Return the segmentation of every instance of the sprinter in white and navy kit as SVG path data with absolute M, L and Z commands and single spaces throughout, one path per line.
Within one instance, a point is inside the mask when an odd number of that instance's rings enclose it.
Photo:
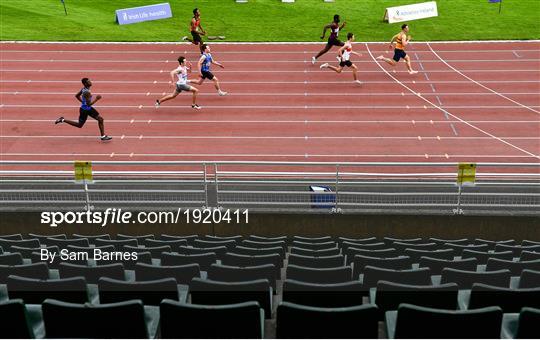
M 93 107 L 96 102 L 102 98 L 101 95 L 96 95 L 95 99 L 93 99 L 90 89 L 92 82 L 87 78 L 83 78 L 81 81 L 84 87 L 75 95 L 76 99 L 81 102 L 81 106 L 79 110 L 79 117 L 78 121 L 67 120 L 63 117 L 59 117 L 55 122 L 55 124 L 66 123 L 70 125 L 78 128 L 82 128 L 86 122 L 88 117 L 89 116 L 96 120 L 97 120 L 101 135 L 100 139 L 103 141 L 107 141 L 112 139 L 112 137 L 106 135 L 104 131 L 104 120 L 99 114 Z
M 341 73 L 344 67 L 348 67 L 352 68 L 353 74 L 354 82 L 361 84 L 357 77 L 357 66 L 351 62 L 350 58 L 352 53 L 358 56 L 362 56 L 352 50 L 352 43 L 354 42 L 355 38 L 353 33 L 348 33 L 347 38 L 347 42 L 339 49 L 338 54 L 338 58 L 340 62 L 338 67 L 331 66 L 327 63 L 322 64 L 320 67 L 321 69 L 328 68 L 333 70 L 338 73 Z
M 225 67 L 220 63 L 215 60 L 210 52 L 212 51 L 209 46 L 205 44 L 202 45 L 204 51 L 200 58 L 198 62 L 199 72 L 200 70 L 199 79 L 191 82 L 200 85 L 205 81 L 203 80 L 207 79 L 212 80 L 217 91 L 220 96 L 224 96 L 228 93 L 221 90 L 218 78 L 214 76 L 210 69 L 210 65 L 213 64 L 217 65 L 222 68 Z
M 175 88 L 174 92 L 163 97 L 163 98 L 156 100 L 155 105 L 157 109 L 162 103 L 166 101 L 174 98 L 183 91 L 192 92 L 192 108 L 197 110 L 202 108 L 196 103 L 198 89 L 192 86 L 188 85 L 188 83 L 192 83 L 193 81 L 188 80 L 188 71 L 191 72 L 191 63 L 186 61 L 185 57 L 182 56 L 178 57 L 179 67 L 171 71 L 170 73 L 172 81 L 171 82 Z M 175 75 L 177 76 L 177 80 L 175 79 Z

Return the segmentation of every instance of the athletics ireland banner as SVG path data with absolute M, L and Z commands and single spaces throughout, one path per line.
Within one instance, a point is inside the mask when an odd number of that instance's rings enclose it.
M 393 23 L 414 20 L 438 16 L 437 5 L 435 1 L 430 1 L 432 2 L 427 2 L 403 6 L 393 7 L 386 8 L 384 20 Z
M 153 5 L 138 7 L 129 8 L 116 10 L 116 22 L 121 25 L 136 23 L 141 22 L 161 19 L 170 18 L 172 17 L 172 12 L 169 3 L 162 3 Z

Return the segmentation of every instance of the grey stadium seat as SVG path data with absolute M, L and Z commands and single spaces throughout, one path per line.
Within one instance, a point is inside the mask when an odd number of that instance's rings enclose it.
M 89 297 L 88 293 L 86 280 L 82 277 L 77 277 L 62 279 L 52 279 L 44 280 L 21 277 L 12 275 L 8 277 L 6 285 L 10 299 L 21 299 L 28 304 L 40 304 L 46 299 L 56 299 L 67 302 L 78 303 L 85 303 L 89 301 Z
M 25 264 L 21 265 L 9 266 L 0 265 L 0 284 L 7 282 L 8 276 L 13 275 L 27 278 L 31 278 L 45 280 L 49 278 L 49 269 L 46 263 L 34 263 L 32 264 Z
M 172 253 L 161 253 L 161 266 L 173 266 L 193 264 L 198 264 L 203 271 L 207 271 L 211 264 L 216 263 L 217 259 L 216 254 L 212 253 L 202 254 L 184 255 Z
M 517 288 L 540 288 L 540 271 L 524 270 L 523 270 L 521 274 L 519 282 L 519 287 Z
M 79 277 L 84 277 L 88 283 L 96 284 L 101 277 L 106 277 L 115 279 L 120 280 L 125 280 L 124 266 L 118 263 L 116 264 L 106 265 L 94 267 L 83 266 L 66 263 L 61 263 L 59 266 L 59 272 L 60 278 Z
M 251 281 L 261 279 L 267 279 L 275 294 L 276 288 L 275 266 L 271 264 L 251 267 L 239 267 L 227 266 L 219 264 L 213 264 L 209 269 L 207 275 L 210 280 L 226 282 L 240 282 Z
M 386 319 L 387 332 L 390 338 L 496 338 L 500 337 L 503 313 L 501 309 L 497 307 L 491 307 L 473 310 L 452 310 L 436 309 L 406 304 L 401 304 L 398 309 L 397 314 L 397 319 L 392 320 L 391 315 L 395 315 L 395 312 L 387 312 Z
M 511 272 L 508 270 L 486 271 L 479 272 L 473 271 L 465 271 L 453 269 L 443 269 L 441 275 L 441 284 L 450 283 L 457 283 L 460 289 L 470 289 L 474 283 L 483 283 L 488 285 L 508 288 L 510 287 L 511 277 Z
M 179 246 L 176 251 L 180 254 L 187 255 L 192 255 L 203 254 L 212 253 L 216 254 L 217 259 L 219 259 L 228 251 L 227 247 L 223 246 L 214 247 L 208 248 L 199 248 L 184 246 Z
M 143 241 L 147 239 L 155 239 L 155 238 L 154 234 L 138 235 L 131 235 L 121 234 L 117 234 L 116 239 L 119 240 L 126 240 L 135 239 L 137 240 L 139 244 L 143 244 Z
M 364 272 L 364 268 L 367 266 L 389 269 L 397 270 L 401 270 L 412 269 L 412 260 L 407 256 L 403 256 L 387 258 L 383 258 L 371 257 L 367 256 L 355 255 L 353 262 L 353 277 L 356 281 L 358 279 L 360 274 Z
M 341 283 L 352 281 L 352 268 L 349 266 L 345 266 L 333 268 L 310 268 L 292 265 L 288 265 L 286 271 L 287 278 L 303 282 L 318 283 L 324 284 Z
M 370 257 L 375 258 L 393 258 L 398 257 L 403 255 L 398 251 L 394 248 L 378 249 L 371 250 L 359 249 L 354 247 L 350 247 L 343 250 L 343 254 L 346 255 L 346 263 L 347 265 L 351 264 L 355 256 L 358 255 Z
M 283 301 L 303 305 L 309 306 L 331 308 L 356 306 L 363 304 L 363 296 L 367 295 L 359 281 L 352 281 L 334 284 L 319 284 L 302 282 L 294 280 L 286 279 L 283 285 Z
M 487 252 L 475 251 L 466 249 L 462 251 L 462 256 L 460 256 L 464 259 L 469 258 L 476 258 L 480 264 L 486 264 L 489 258 L 496 258 L 506 260 L 512 260 L 513 258 L 513 254 L 511 251 L 497 252 Z
M 289 254 L 288 261 L 289 265 L 294 265 L 306 267 L 317 268 L 327 268 L 340 267 L 345 265 L 345 259 L 343 255 L 323 256 L 319 257 L 299 255 L 295 254 Z
M 199 264 L 194 264 L 174 266 L 157 266 L 149 264 L 137 263 L 135 266 L 135 277 L 136 281 L 153 281 L 163 279 L 172 278 L 176 280 L 178 284 L 189 284 L 193 278 L 199 277 L 201 276 Z
M 285 258 L 285 254 L 286 254 L 283 248 L 281 247 L 259 248 L 254 248 L 242 246 L 236 246 L 231 252 L 236 254 L 252 256 L 266 255 L 275 254 L 279 254 L 282 260 Z
M 22 265 L 24 261 L 22 255 L 19 253 L 8 253 L 0 255 L 0 265 L 9 266 L 18 265 Z
M 0 320 L 2 320 L 2 326 L 1 337 L 8 339 L 29 339 L 34 338 L 34 333 L 30 325 L 28 313 L 24 302 L 20 299 L 11 299 L 13 300 L 0 301 Z
M 341 250 L 337 247 L 333 248 L 317 250 L 299 248 L 297 247 L 291 247 L 290 249 L 290 253 L 293 254 L 307 256 L 330 256 L 339 255 L 341 254 Z
M 463 259 L 457 260 L 450 260 L 438 259 L 426 257 L 421 257 L 419 261 L 419 267 L 427 267 L 432 270 L 433 274 L 437 275 L 441 273 L 444 268 L 451 268 L 460 270 L 471 271 L 476 271 L 478 263 L 476 258 Z
M 179 303 L 171 300 L 164 300 L 160 306 L 160 329 L 162 338 L 219 338 L 223 339 L 228 338 L 263 338 L 264 332 L 264 312 L 260 307 L 258 303 L 253 301 L 229 305 L 211 306 Z M 183 327 L 179 327 L 179 320 L 181 320 Z
M 408 248 L 404 250 L 403 255 L 408 256 L 414 261 L 415 261 L 417 264 L 421 257 L 427 257 L 439 259 L 452 260 L 461 253 L 461 250 L 457 250 L 448 248 L 435 250 L 434 251 L 415 249 Z
M 531 270 L 540 271 L 540 260 L 526 261 L 517 262 L 495 259 L 489 259 L 486 266 L 486 271 L 505 269 L 509 269 L 513 276 L 517 276 L 521 275 L 521 272 L 526 269 Z
M 370 266 L 366 266 L 364 269 L 363 284 L 365 288 L 376 287 L 379 281 L 387 281 L 395 283 L 413 285 L 432 285 L 431 276 L 431 272 L 429 268 L 425 268 L 402 270 L 395 270 L 379 268 Z
M 498 306 L 506 313 L 517 313 L 524 307 L 540 308 L 540 288 L 517 289 L 496 287 L 477 283 L 472 286 L 468 307 L 469 309 L 480 308 L 488 306 Z
M 202 305 L 222 305 L 233 304 L 251 301 L 256 301 L 265 312 L 265 319 L 272 319 L 272 299 L 273 293 L 268 280 L 264 279 L 260 279 L 251 281 L 239 282 L 225 282 L 209 280 L 205 280 L 198 278 L 194 278 L 190 285 L 191 303 Z
M 9 252 L 10 251 L 12 246 L 16 246 L 30 248 L 39 248 L 40 246 L 40 241 L 37 239 L 16 240 L 8 239 L 0 239 L 0 246 L 5 252 Z
M 376 289 L 375 301 L 371 301 L 384 311 L 391 310 L 397 310 L 401 303 L 413 303 L 419 306 L 446 309 L 457 309 L 458 305 L 458 285 L 454 283 L 443 284 L 434 286 L 432 285 L 408 285 L 400 284 L 384 281 L 378 281 Z
M 183 239 L 175 240 L 162 240 L 146 239 L 141 242 L 138 244 L 142 244 L 146 247 L 158 247 L 167 246 L 171 247 L 172 250 L 176 250 L 178 247 L 183 246 L 187 246 L 187 240 Z
M 379 311 L 375 305 L 365 304 L 360 306 L 337 308 L 327 308 L 304 306 L 286 302 L 281 302 L 277 310 L 276 332 L 277 338 L 345 338 L 378 338 L 378 315 Z
M 149 336 L 145 321 L 144 307 L 140 300 L 134 300 L 111 304 L 102 304 L 96 305 L 67 303 L 51 299 L 46 299 L 42 305 L 42 309 L 46 335 L 46 338 L 148 338 Z
M 98 282 L 100 304 L 120 302 L 130 300 L 141 300 L 144 305 L 159 305 L 163 299 L 179 300 L 177 281 L 173 278 L 169 278 L 150 281 L 143 281 L 133 282 L 121 281 L 108 278 L 100 278 Z
M 292 247 L 315 250 L 319 250 L 333 248 L 337 247 L 337 243 L 333 241 L 317 243 L 302 242 L 294 240 L 292 243 Z
M 504 251 L 512 251 L 514 257 L 519 257 L 523 251 L 535 252 L 539 252 L 540 254 L 540 245 L 529 245 L 527 246 L 515 245 L 497 244 L 495 247 L 495 251 L 499 252 Z

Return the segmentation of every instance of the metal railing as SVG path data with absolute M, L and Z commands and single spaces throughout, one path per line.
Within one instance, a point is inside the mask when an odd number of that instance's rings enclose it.
M 540 215 L 540 163 L 477 163 L 475 185 L 469 186 L 456 184 L 458 163 L 448 162 L 431 163 L 413 162 L 352 162 L 338 163 L 316 162 L 193 162 L 177 161 L 155 162 L 133 161 L 93 161 L 93 180 L 89 182 L 75 182 L 72 161 L 0 161 L 0 211 L 103 210 L 107 208 L 126 208 L 136 210 L 175 210 L 179 208 L 229 208 L 268 212 L 355 213 L 456 214 Z M 313 187 L 325 188 L 326 192 L 312 191 Z

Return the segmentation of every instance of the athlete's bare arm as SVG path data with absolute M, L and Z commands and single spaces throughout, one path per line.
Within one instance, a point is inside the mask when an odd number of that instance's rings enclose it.
M 393 45 L 394 43 L 401 33 L 397 33 L 399 34 L 394 35 L 391 40 L 389 44 L 390 49 L 391 49 L 395 46 Z
M 201 69 L 202 69 L 202 65 L 205 59 L 205 57 L 206 56 L 202 55 L 199 60 L 198 63 L 198 68 L 200 77 L 202 78 L 202 74 Z
M 332 27 L 332 24 L 327 24 L 329 25 L 325 25 L 323 28 L 323 32 L 321 36 L 321 39 L 324 39 L 325 35 L 327 30 Z
M 75 96 L 78 101 L 82 103 L 81 94 L 82 96 L 82 90 L 80 90 Z
M 224 66 L 220 63 L 213 59 L 212 60 L 212 64 L 218 65 L 219 67 L 224 68 Z
M 346 22 L 343 22 L 341 26 L 339 28 L 340 30 L 344 28 L 346 24 Z

